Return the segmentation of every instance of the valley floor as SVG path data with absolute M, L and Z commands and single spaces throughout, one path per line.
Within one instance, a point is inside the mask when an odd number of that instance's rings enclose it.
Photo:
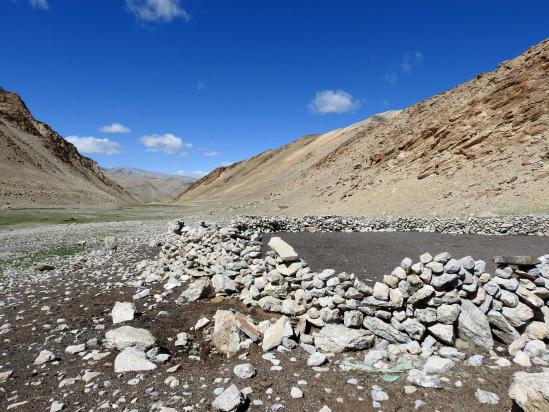
M 361 364 L 364 352 L 336 355 L 323 367 L 307 368 L 308 353 L 300 348 L 274 354 L 276 361 L 267 360 L 258 345 L 254 345 L 243 355 L 229 359 L 214 350 L 209 339 L 214 313 L 219 309 L 234 309 L 258 321 L 274 317 L 258 308 L 247 308 L 236 300 L 218 298 L 177 306 L 173 302 L 183 289 L 165 290 L 161 281 L 148 286 L 131 283 L 139 262 L 156 259 L 160 248 L 154 243 L 167 229 L 167 216 L 159 213 L 156 220 L 94 223 L 9 226 L 0 230 L 0 261 L 5 266 L 0 288 L 0 410 L 11 407 L 15 411 L 49 410 L 50 406 L 63 404 L 63 411 L 93 411 L 101 409 L 114 409 L 122 411 L 159 411 L 210 410 L 216 389 L 235 384 L 242 390 L 246 387 L 253 410 L 319 411 L 325 404 L 333 411 L 372 410 L 372 387 L 377 385 L 389 398 L 380 402 L 385 411 L 426 410 L 454 411 L 469 410 L 511 410 L 512 404 L 507 392 L 514 372 L 518 370 L 537 371 L 542 367 L 498 366 L 496 353 L 486 358 L 484 368 L 464 363 L 444 375 L 446 380 L 443 389 L 416 388 L 412 394 L 404 391 L 405 375 L 376 373 L 341 367 L 341 362 Z M 102 343 L 106 331 L 113 328 L 110 314 L 115 302 L 135 302 L 137 315 L 130 325 L 148 329 L 172 356 L 169 361 L 148 372 L 115 374 L 112 367 L 117 351 L 106 349 Z M 339 255 L 340 270 L 349 269 L 362 257 L 367 261 L 377 261 L 380 268 L 394 266 L 392 253 L 367 255 L 372 246 L 379 252 L 385 247 L 370 234 L 340 234 L 341 238 L 321 239 L 318 234 L 288 234 L 288 240 L 311 261 L 331 250 L 324 260 Z M 233 372 L 234 365 L 252 363 L 258 373 L 251 379 L 239 379 Z M 474 394 L 478 388 L 497 394 L 500 399 L 497 405 L 480 404 Z M 343 238 L 362 246 L 359 258 L 342 254 L 348 244 Z M 409 241 L 410 233 L 383 234 L 388 244 L 401 239 L 400 247 Z M 35 361 L 42 350 L 52 351 L 54 359 L 38 366 Z M 189 344 L 183 347 L 175 346 L 176 334 L 188 332 Z M 78 353 L 66 353 L 67 346 L 86 343 L 86 349 Z M 204 216 L 188 214 L 183 218 L 191 225 Z M 200 329 L 194 327 L 203 317 L 210 323 Z M 299 388 L 303 397 L 292 397 L 291 387 Z M 441 243 L 439 239 L 431 245 L 444 249 L 451 241 Z M 39 271 L 40 264 L 50 264 L 53 270 Z M 532 242 L 543 241 L 542 248 L 547 246 L 547 238 L 532 238 Z M 424 239 L 417 238 L 421 250 L 427 249 Z M 135 295 L 146 288 L 150 290 L 140 298 Z M 505 350 L 502 346 L 496 351 L 503 356 Z M 472 255 L 478 245 L 470 244 Z M 505 242 L 507 237 L 499 237 L 498 242 Z

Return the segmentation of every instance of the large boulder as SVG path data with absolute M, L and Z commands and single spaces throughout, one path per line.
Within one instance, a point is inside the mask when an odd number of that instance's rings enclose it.
M 107 346 L 114 347 L 119 350 L 122 350 L 128 347 L 134 347 L 141 350 L 147 350 L 156 344 L 156 339 L 147 329 L 137 328 L 130 326 L 123 326 L 116 329 L 110 330 L 105 334 L 106 342 Z
M 298 259 L 298 255 L 295 251 L 292 246 L 287 243 L 279 237 L 272 237 L 268 243 L 268 246 L 281 258 L 283 262 L 289 262 L 294 261 Z
M 489 351 L 493 348 L 493 341 L 490 327 L 487 316 L 474 304 L 468 300 L 463 300 L 461 306 L 461 310 L 458 320 L 458 335 L 461 340 L 478 348 Z
M 509 395 L 525 412 L 544 412 L 549 411 L 549 369 L 542 372 L 538 373 L 516 372 L 513 377 L 513 381 L 509 389 Z
M 240 349 L 240 345 L 241 341 L 240 336 L 240 324 L 237 319 L 236 315 L 232 312 L 223 310 L 218 310 L 214 316 L 214 328 L 212 336 L 212 344 L 222 353 L 229 357 L 235 355 Z
M 328 324 L 322 328 L 315 338 L 315 346 L 324 352 L 333 353 L 339 353 L 354 350 L 361 350 L 369 348 L 373 345 L 375 338 L 372 334 L 365 330 L 348 328 L 342 325 L 332 324 Z

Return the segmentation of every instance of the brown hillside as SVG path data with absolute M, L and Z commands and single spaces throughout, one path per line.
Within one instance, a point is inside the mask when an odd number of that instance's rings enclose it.
M 475 79 L 412 106 L 401 112 L 391 112 L 355 125 L 310 138 L 303 138 L 274 151 L 270 151 L 229 168 L 214 171 L 178 197 L 180 202 L 206 202 L 213 209 L 236 210 L 240 212 L 271 213 L 281 209 L 287 214 L 320 213 L 377 214 L 494 214 L 536 212 L 549 212 L 549 41 L 545 40 L 511 61 L 502 63 L 495 71 L 478 75 Z
M 0 204 L 14 206 L 48 206 L 87 204 L 91 205 L 136 202 L 138 201 L 121 187 L 104 176 L 95 161 L 79 154 L 75 146 L 64 139 L 47 125 L 34 119 L 24 103 L 17 94 L 8 92 L 0 88 Z

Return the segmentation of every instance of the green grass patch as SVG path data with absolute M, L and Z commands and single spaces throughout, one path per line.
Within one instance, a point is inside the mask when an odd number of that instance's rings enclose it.
M 116 208 L 95 210 L 91 209 L 66 209 L 62 208 L 58 209 L 8 209 L 0 210 L 0 227 L 28 224 L 74 224 L 104 222 L 116 222 L 142 220 L 158 220 L 176 218 L 181 216 L 189 212 L 191 208 L 184 206 L 141 205 L 137 206 L 121 206 Z
M 0 278 L 3 277 L 4 271 L 8 268 L 29 268 L 37 262 L 42 262 L 47 263 L 53 259 L 59 257 L 63 258 L 70 257 L 84 250 L 84 247 L 76 247 L 61 246 L 54 248 L 11 259 L 6 259 L 0 260 Z

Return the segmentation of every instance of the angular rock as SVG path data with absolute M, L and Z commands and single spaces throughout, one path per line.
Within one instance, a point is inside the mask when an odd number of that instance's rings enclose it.
M 417 369 L 413 369 L 408 372 L 407 378 L 408 382 L 413 383 L 414 385 L 426 388 L 431 388 L 438 389 L 442 388 L 440 377 L 436 375 L 430 375 L 420 370 Z
M 361 350 L 369 348 L 373 345 L 375 338 L 371 333 L 361 329 L 352 329 L 341 325 L 333 324 L 328 324 L 322 328 L 315 338 L 315 346 L 324 352 L 333 353 L 338 353 L 355 350 Z
M 135 304 L 132 302 L 116 302 L 111 312 L 111 316 L 114 324 L 122 323 L 123 322 L 130 321 L 134 319 L 134 315 L 136 308 Z
M 411 340 L 409 336 L 399 331 L 389 324 L 375 317 L 369 316 L 364 318 L 363 326 L 370 331 L 376 335 L 392 343 L 406 343 Z
M 534 317 L 534 313 L 532 309 L 528 306 L 520 302 L 517 306 L 513 308 L 507 307 L 503 307 L 501 312 L 503 315 L 509 322 L 512 326 L 518 328 L 524 325 Z
M 156 340 L 148 330 L 140 328 L 136 328 L 131 326 L 123 326 L 116 329 L 110 330 L 105 334 L 107 346 L 114 347 L 119 350 L 122 350 L 128 347 L 134 347 L 143 351 L 148 349 L 155 345 Z
M 245 395 L 233 384 L 216 397 L 212 403 L 212 407 L 218 411 L 227 412 L 232 412 L 238 410 L 245 401 Z
M 453 345 L 455 338 L 454 333 L 454 329 L 453 325 L 450 325 L 438 323 L 428 328 L 429 332 L 439 340 L 449 345 Z
M 423 371 L 427 373 L 442 373 L 446 372 L 454 367 L 455 363 L 450 359 L 437 356 L 430 356 L 427 360 L 423 367 Z
M 181 304 L 190 302 L 194 302 L 202 298 L 212 296 L 214 291 L 213 290 L 211 283 L 209 279 L 205 277 L 201 277 L 190 284 L 188 288 L 183 292 L 181 294 L 175 303 Z
M 516 372 L 513 376 L 513 380 L 508 392 L 510 398 L 514 400 L 517 405 L 527 412 L 544 412 L 549 410 L 549 369 L 539 373 Z
M 298 255 L 295 251 L 292 246 L 287 243 L 279 237 L 272 237 L 268 243 L 268 246 L 281 258 L 283 262 L 290 262 L 294 261 L 298 259 Z
M 232 311 L 218 310 L 214 316 L 214 329 L 212 335 L 212 343 L 218 351 L 224 354 L 228 357 L 235 355 L 240 349 L 240 345 L 241 341 L 240 336 L 240 324 L 235 314 Z
M 475 393 L 475 396 L 480 403 L 485 404 L 491 405 L 495 405 L 499 403 L 499 396 L 496 394 L 492 392 L 485 391 L 479 388 L 478 387 Z
M 412 305 L 416 305 L 416 304 L 429 298 L 433 295 L 435 291 L 433 287 L 428 285 L 425 285 L 420 289 L 415 292 L 408 300 L 408 303 Z
M 284 339 L 293 336 L 294 333 L 289 318 L 285 316 L 281 316 L 277 321 L 266 330 L 263 338 L 262 347 L 263 350 L 266 351 L 273 349 L 280 345 Z
M 437 307 L 437 321 L 444 324 L 450 325 L 454 323 L 458 318 L 461 309 L 459 304 L 451 304 L 453 305 L 446 304 Z
M 471 302 L 467 300 L 463 300 L 461 306 L 461 311 L 458 320 L 458 336 L 464 341 L 486 351 L 490 351 L 493 347 L 493 341 L 489 323 L 485 314 L 476 306 Z
M 502 314 L 502 313 L 494 310 L 490 310 L 487 315 L 489 323 L 498 330 L 493 329 L 493 333 L 501 339 L 504 343 L 509 344 L 520 337 L 520 335 L 516 329 L 512 326 Z
M 131 372 L 140 371 L 152 370 L 156 368 L 156 365 L 147 359 L 147 357 L 144 351 L 135 347 L 126 347 L 116 356 L 114 363 L 114 369 L 115 373 Z
M 322 353 L 318 352 L 313 352 L 309 357 L 307 363 L 307 365 L 311 367 L 320 366 L 324 364 L 327 360 L 326 356 Z

